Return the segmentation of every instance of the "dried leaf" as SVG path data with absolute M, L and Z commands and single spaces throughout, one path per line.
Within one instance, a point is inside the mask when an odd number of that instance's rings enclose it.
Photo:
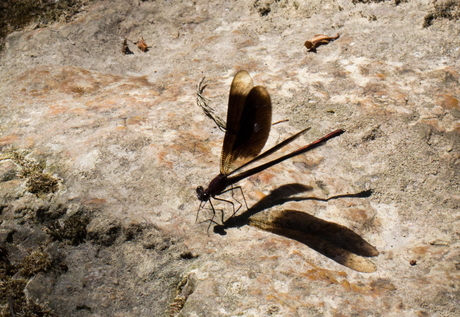
M 137 41 L 137 45 L 138 47 L 142 52 L 146 52 L 148 51 L 148 47 L 146 43 L 143 38 L 142 36 L 141 39 L 138 43 Z
M 304 44 L 306 48 L 310 51 L 316 52 L 316 48 L 322 45 L 325 45 L 339 38 L 339 33 L 335 34 L 337 35 L 331 37 L 323 34 L 318 34 L 313 37 L 310 41 L 306 41 Z

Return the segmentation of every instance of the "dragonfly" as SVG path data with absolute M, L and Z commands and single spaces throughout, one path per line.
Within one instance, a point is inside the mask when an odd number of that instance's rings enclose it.
M 270 96 L 267 90 L 261 86 L 254 86 L 252 78 L 247 71 L 241 70 L 235 76 L 231 84 L 227 114 L 226 129 L 220 159 L 220 173 L 211 181 L 205 190 L 201 185 L 196 188 L 197 197 L 200 202 L 196 219 L 197 223 L 199 212 L 209 201 L 213 214 L 209 227 L 213 223 L 216 213 L 211 198 L 233 204 L 233 216 L 240 210 L 242 203 L 236 211 L 233 202 L 217 197 L 222 194 L 232 190 L 240 189 L 247 208 L 247 204 L 240 186 L 232 186 L 238 182 L 286 160 L 304 153 L 322 145 L 331 139 L 343 134 L 346 130 L 338 129 L 307 145 L 280 157 L 252 168 L 245 169 L 250 165 L 255 163 L 271 155 L 287 145 L 308 131 L 310 127 L 302 130 L 264 152 L 260 154 L 269 136 L 272 118 L 272 108 Z M 222 210 L 222 224 L 224 221 L 224 215 Z

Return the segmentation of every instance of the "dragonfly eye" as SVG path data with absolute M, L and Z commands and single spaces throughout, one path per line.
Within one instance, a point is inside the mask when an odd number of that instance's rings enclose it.
M 201 201 L 206 201 L 208 200 L 208 196 L 205 192 L 202 186 L 198 186 L 196 190 L 198 199 Z

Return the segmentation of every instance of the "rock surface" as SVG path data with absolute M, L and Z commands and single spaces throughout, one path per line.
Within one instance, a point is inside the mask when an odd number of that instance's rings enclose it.
M 95 1 L 69 23 L 10 34 L 0 58 L 1 153 L 0 168 L 0 264 L 2 314 L 18 313 L 33 305 L 50 316 L 394 316 L 456 316 L 460 315 L 460 36 L 457 2 L 328 0 L 298 1 L 114 1 Z M 240 182 L 253 215 L 237 225 L 241 217 L 207 232 L 208 222 L 195 224 L 198 203 L 194 188 L 206 185 L 217 174 L 223 134 L 196 104 L 196 86 L 204 75 L 208 85 L 203 94 L 220 117 L 225 117 L 229 87 L 234 74 L 242 68 L 250 72 L 256 85 L 266 86 L 273 101 L 273 122 L 289 119 L 272 127 L 269 146 L 308 126 L 312 129 L 294 145 L 302 146 L 339 127 L 348 131 L 325 145 Z M 276 219 L 286 215 L 303 218 L 306 232 L 272 229 Z M 336 35 L 340 38 L 309 53 L 303 45 L 317 34 Z M 451 2 L 451 16 L 434 14 Z M 149 48 L 144 53 L 135 45 L 142 37 Z M 370 197 L 346 196 L 372 189 Z M 215 204 L 230 217 L 231 205 Z M 124 38 L 131 54 L 122 54 Z M 199 214 L 199 221 L 208 218 L 206 209 Z

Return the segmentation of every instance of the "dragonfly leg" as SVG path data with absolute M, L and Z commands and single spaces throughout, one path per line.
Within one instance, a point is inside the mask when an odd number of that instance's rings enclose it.
M 198 219 L 200 210 L 203 209 L 204 209 L 204 207 L 206 203 L 206 201 L 201 201 L 199 207 L 197 211 L 196 218 L 195 224 L 196 223 L 198 223 Z
M 216 215 L 216 210 L 213 205 L 211 200 L 209 200 L 209 201 L 213 214 L 211 218 L 198 222 L 199 211 L 205 208 L 203 208 L 206 203 L 207 202 L 200 204 L 197 215 L 196 219 L 196 223 L 200 224 L 205 222 L 209 222 L 209 227 L 208 225 L 207 232 L 209 236 L 209 230 L 211 226 L 213 223 L 217 225 L 219 225 L 219 223 L 214 220 L 214 219 Z M 223 210 L 221 209 L 216 209 L 219 210 L 221 213 L 222 220 L 223 218 Z M 220 200 L 222 199 L 217 199 Z
M 232 201 L 216 197 L 212 197 L 216 200 L 228 203 L 232 205 L 233 212 L 229 219 L 236 215 L 243 205 L 234 197 L 233 190 L 239 189 L 242 195 L 247 209 L 249 209 L 242 189 L 240 186 L 234 187 L 232 186 L 231 188 L 226 190 L 221 193 L 222 194 L 226 192 L 231 191 L 232 199 L 236 201 L 240 205 L 235 209 L 235 205 Z M 210 221 L 209 222 L 208 230 L 207 228 L 208 234 L 210 228 L 213 223 L 219 226 L 219 223 L 214 220 L 216 216 L 216 210 L 213 205 L 210 198 L 209 202 L 212 212 L 212 217 L 203 221 L 198 222 L 199 215 L 199 211 L 205 207 L 206 201 L 200 203 L 197 213 L 195 222 L 199 224 Z M 221 212 L 221 224 L 223 225 L 225 221 L 224 216 L 224 209 L 216 209 Z
M 243 199 L 245 203 L 246 209 L 250 209 L 249 208 L 247 204 L 247 201 L 246 201 L 244 193 L 242 189 L 242 187 L 238 186 L 233 188 L 234 189 L 239 189 L 243 198 Z M 242 206 L 242 204 L 240 204 L 240 206 L 236 212 L 238 212 L 238 211 Z M 233 196 L 233 191 L 232 193 L 232 198 Z
M 223 199 L 215 197 L 214 198 L 214 199 L 225 202 L 230 203 L 232 206 L 233 211 L 235 214 L 235 208 L 234 203 L 228 200 Z M 224 221 L 224 213 L 222 209 L 221 212 L 222 211 L 221 218 L 221 222 L 223 225 Z
M 232 217 L 241 209 L 242 205 L 234 196 L 234 190 L 239 189 L 243 198 L 243 199 L 245 203 L 246 208 L 249 209 L 246 201 L 244 193 L 241 187 L 239 186 L 233 187 L 233 184 L 232 187 L 229 189 L 222 192 L 223 193 L 230 191 L 231 191 L 232 197 L 234 200 L 238 202 L 239 206 L 236 210 L 236 212 L 234 208 L 233 209 L 233 213 L 231 217 Z

